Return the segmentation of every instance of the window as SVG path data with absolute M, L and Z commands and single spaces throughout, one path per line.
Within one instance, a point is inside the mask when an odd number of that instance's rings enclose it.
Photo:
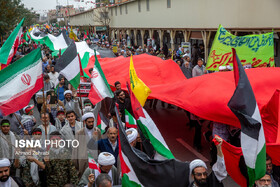
M 128 11 L 127 4 L 125 4 L 125 11 L 127 15 L 128 13 Z
M 122 6 L 118 7 L 120 8 L 120 15 L 122 15 Z
M 138 0 L 138 12 L 141 12 L 141 0 Z
M 111 16 L 113 16 L 113 8 L 111 8 Z
M 150 10 L 149 5 L 149 0 L 146 0 L 146 8 L 148 12 Z
M 115 16 L 117 16 L 117 7 L 115 7 Z
M 167 0 L 167 8 L 171 8 L 171 0 Z

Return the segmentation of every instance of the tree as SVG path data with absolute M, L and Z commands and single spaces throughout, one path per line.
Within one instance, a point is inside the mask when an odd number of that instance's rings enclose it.
M 21 2 L 21 0 L 0 0 L 0 34 L 3 38 L 7 38 L 12 31 L 21 20 L 23 18 L 25 18 L 24 26 L 28 25 L 28 26 L 36 22 L 36 20 L 38 16 L 33 10 L 33 9 L 30 10 L 24 7 L 24 6 Z
M 109 16 L 109 12 L 108 7 L 103 7 L 105 6 L 94 9 L 94 22 L 100 25 L 105 26 L 106 26 L 106 33 L 108 36 L 108 38 L 110 38 L 109 25 L 111 20 Z

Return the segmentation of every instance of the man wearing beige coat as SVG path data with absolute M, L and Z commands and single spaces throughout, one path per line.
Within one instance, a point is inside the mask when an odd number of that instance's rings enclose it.
M 94 122 L 95 118 L 92 112 L 87 112 L 89 113 L 85 113 L 82 117 L 82 121 L 86 122 L 85 123 L 85 127 L 78 131 L 75 135 L 75 139 L 78 140 L 79 144 L 78 148 L 73 148 L 72 155 L 72 161 L 76 168 L 79 172 L 79 176 L 80 178 L 88 166 L 88 153 L 96 159 L 97 159 L 98 155 L 97 142 L 93 144 L 96 144 L 96 149 L 92 150 L 88 150 L 87 145 L 88 141 L 92 138 L 93 140 L 97 141 L 102 138 L 101 137 L 101 131 L 96 127 L 94 127 Z

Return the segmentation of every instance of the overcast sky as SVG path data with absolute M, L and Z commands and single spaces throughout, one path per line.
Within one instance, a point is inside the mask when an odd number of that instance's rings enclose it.
M 46 13 L 51 9 L 55 9 L 56 5 L 67 5 L 67 0 L 21 0 L 22 2 L 25 6 L 26 7 L 30 9 L 32 7 L 33 7 L 35 11 L 42 14 L 42 13 Z M 80 7 L 84 7 L 87 9 L 88 9 L 94 6 L 92 5 L 94 4 L 90 3 L 86 4 L 85 2 L 90 1 L 88 2 L 92 1 L 95 2 L 95 0 L 84 0 L 84 2 L 76 2 L 73 0 L 68 0 L 69 4 L 70 5 L 74 5 L 76 9 L 77 8 Z

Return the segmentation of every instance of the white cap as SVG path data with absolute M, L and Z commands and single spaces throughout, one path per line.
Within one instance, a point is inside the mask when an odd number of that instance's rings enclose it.
M 203 168 L 207 169 L 207 167 L 205 163 L 204 161 L 203 163 L 203 161 L 199 159 L 196 159 L 192 161 L 189 166 L 190 168 L 190 174 L 195 168 L 200 167 L 205 167 Z
M 9 160 L 10 159 L 5 158 L 3 159 L 1 159 L 0 162 L 0 168 L 5 167 L 9 167 L 11 164 Z
M 130 143 L 136 140 L 138 135 L 138 131 L 134 128 L 130 128 L 126 130 L 127 137 L 129 142 Z M 128 135 L 128 132 L 132 132 L 130 133 Z
M 82 117 L 82 121 L 84 121 L 88 119 L 89 118 L 94 118 L 94 114 L 92 112 L 89 112 L 85 113 Z
M 107 152 L 101 152 L 98 157 L 98 163 L 103 166 L 105 166 L 114 165 L 115 163 L 115 158 L 111 153 Z
M 71 90 L 67 90 L 64 92 L 64 96 L 65 95 L 70 93 L 72 96 L 72 91 Z

